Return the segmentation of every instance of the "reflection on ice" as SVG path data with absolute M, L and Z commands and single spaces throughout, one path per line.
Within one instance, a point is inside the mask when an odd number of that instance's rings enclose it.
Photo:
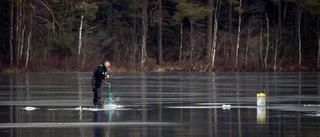
M 266 122 L 266 107 L 257 107 L 257 123 L 260 124 L 265 124 Z

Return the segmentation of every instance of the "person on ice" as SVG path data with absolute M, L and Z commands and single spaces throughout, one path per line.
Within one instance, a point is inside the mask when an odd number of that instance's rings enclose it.
M 112 72 L 110 68 L 110 63 L 111 62 L 107 61 L 106 62 L 99 64 L 94 71 L 92 75 L 92 78 L 91 83 L 94 96 L 93 101 L 94 106 L 100 106 L 102 105 L 101 100 L 101 93 L 100 89 L 102 81 L 106 82 L 106 79 L 112 76 Z

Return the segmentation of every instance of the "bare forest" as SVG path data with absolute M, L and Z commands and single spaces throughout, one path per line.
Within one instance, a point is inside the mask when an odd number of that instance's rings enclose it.
M 320 67 L 320 0 L 113 0 L 109 1 L 103 0 L 1 0 L 0 5 L 1 14 L 0 45 L 0 72 L 42 72 L 57 71 L 61 72 L 84 71 L 91 71 L 100 63 L 109 60 L 116 71 L 214 71 L 317 71 Z

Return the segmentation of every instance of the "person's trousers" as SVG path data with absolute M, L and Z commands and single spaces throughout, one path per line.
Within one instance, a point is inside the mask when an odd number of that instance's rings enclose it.
M 95 77 L 92 77 L 91 83 L 93 94 L 94 94 L 93 103 L 95 105 L 101 104 L 101 99 L 100 101 L 101 97 L 101 90 L 100 92 L 101 82 L 99 81 L 97 81 Z

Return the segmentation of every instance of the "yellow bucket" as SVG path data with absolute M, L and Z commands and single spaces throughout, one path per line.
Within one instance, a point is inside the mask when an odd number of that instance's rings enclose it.
M 266 94 L 264 93 L 257 93 L 257 106 L 266 106 Z
M 266 97 L 266 94 L 264 93 L 257 93 L 257 97 Z

